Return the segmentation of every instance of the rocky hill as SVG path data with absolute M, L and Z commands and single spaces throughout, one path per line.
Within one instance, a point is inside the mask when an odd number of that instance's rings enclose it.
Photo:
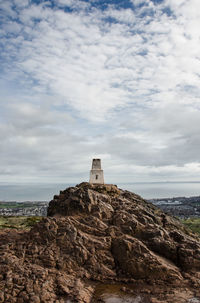
M 14 229 L 8 235 L 5 231 L 0 234 L 0 291 L 0 302 L 13 303 L 80 302 L 109 302 L 98 296 L 98 287 L 105 285 L 108 290 L 110 284 L 117 285 L 120 290 L 121 297 L 129 295 L 131 301 L 111 301 L 115 302 L 169 302 L 173 303 L 192 302 L 198 303 L 200 284 L 200 240 L 198 236 L 186 230 L 177 219 L 167 216 L 163 212 L 134 193 L 118 189 L 116 185 L 93 185 L 86 183 L 81 183 L 75 187 L 71 187 L 61 192 L 49 203 L 48 216 L 34 226 L 30 231 L 17 233 Z M 135 299 L 139 294 L 141 301 Z

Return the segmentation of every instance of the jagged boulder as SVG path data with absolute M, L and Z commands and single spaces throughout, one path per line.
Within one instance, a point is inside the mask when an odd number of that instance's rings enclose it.
M 47 215 L 50 216 L 60 215 L 65 216 L 70 216 L 78 214 L 92 214 L 101 218 L 110 218 L 113 212 L 113 208 L 111 204 L 111 199 L 119 195 L 120 191 L 116 186 L 112 185 L 88 185 L 88 183 L 83 183 L 79 186 L 67 188 L 66 190 L 60 192 L 60 195 L 55 195 L 54 200 L 50 201 Z
M 158 283 L 163 286 L 170 285 L 191 289 L 197 291 L 200 285 L 198 277 L 200 270 L 200 242 L 198 237 L 186 230 L 178 220 L 167 215 L 134 193 L 118 189 L 116 185 L 94 185 L 86 183 L 82 183 L 74 187 L 71 187 L 63 191 L 49 203 L 48 216 L 33 227 L 30 231 L 19 234 L 16 238 L 12 237 L 6 242 L 2 235 L 2 245 L 0 249 L 0 286 L 3 290 L 0 295 L 0 302 L 12 303 L 29 302 L 64 302 L 93 302 L 94 282 L 127 283 L 135 283 L 139 281 L 143 283 Z M 173 296 L 173 303 L 187 301 L 176 301 Z

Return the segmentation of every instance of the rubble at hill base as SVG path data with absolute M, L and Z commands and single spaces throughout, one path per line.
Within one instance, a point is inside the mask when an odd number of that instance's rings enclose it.
M 9 236 L 2 232 L 0 238 L 0 302 L 7 303 L 23 303 L 28 302 L 32 303 L 97 302 L 94 295 L 96 285 L 100 283 L 128 285 L 124 289 L 128 291 L 129 285 L 133 285 L 132 292 L 136 294 L 138 288 L 144 293 L 149 293 L 149 302 L 169 302 L 174 303 L 191 302 L 193 297 L 200 297 L 200 241 L 199 237 L 186 230 L 178 220 L 166 215 L 160 210 L 137 195 L 127 191 L 118 189 L 116 185 L 93 185 L 86 183 L 82 183 L 74 187 L 67 188 L 58 195 L 49 203 L 48 216 L 33 227 L 30 231 L 18 233 L 12 230 Z

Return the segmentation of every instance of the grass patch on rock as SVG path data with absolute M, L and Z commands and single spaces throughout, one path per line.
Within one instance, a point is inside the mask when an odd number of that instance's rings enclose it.
M 194 232 L 199 234 L 200 236 L 200 218 L 190 218 L 182 220 L 182 223 L 187 227 Z
M 15 229 L 29 229 L 35 224 L 42 220 L 43 217 L 35 216 L 28 217 L 24 216 L 0 216 L 0 229 L 6 229 L 4 228 Z

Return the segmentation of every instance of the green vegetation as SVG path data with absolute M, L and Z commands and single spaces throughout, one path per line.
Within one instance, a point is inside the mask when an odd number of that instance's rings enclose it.
M 35 216 L 31 217 L 21 216 L 0 216 L 0 229 L 8 228 L 17 229 L 29 229 L 35 224 L 42 220 L 43 217 Z
M 183 224 L 194 232 L 200 234 L 200 218 L 187 218 L 189 219 L 182 220 L 182 222 Z
M 0 208 L 19 208 L 19 205 L 18 204 L 20 203 L 14 202 L 0 202 Z M 22 205 L 24 204 L 22 203 L 21 203 Z
M 0 208 L 27 208 L 41 206 L 43 202 L 42 201 L 34 202 L 35 203 L 31 202 L 27 201 L 28 202 L 17 202 L 13 201 L 9 202 L 4 202 L 0 201 Z

